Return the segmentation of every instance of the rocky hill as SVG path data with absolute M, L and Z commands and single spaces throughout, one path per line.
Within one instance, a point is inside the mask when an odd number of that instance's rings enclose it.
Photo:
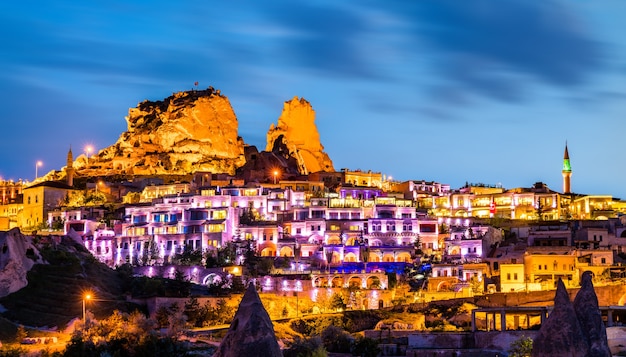
M 135 108 L 131 108 L 126 118 L 128 130 L 122 134 L 114 145 L 104 149 L 89 159 L 83 158 L 75 163 L 75 168 L 85 175 L 106 175 L 112 172 L 129 175 L 184 174 L 201 171 L 234 173 L 235 169 L 245 163 L 243 139 L 238 136 L 238 121 L 229 100 L 218 91 L 210 87 L 205 90 L 195 90 L 176 93 L 161 101 L 144 101 Z
M 4 281 L 11 279 L 20 284 L 9 284 L 3 287 L 9 293 L 0 298 L 0 303 L 4 309 L 2 316 L 14 322 L 30 326 L 53 326 L 62 327 L 70 321 L 81 316 L 83 296 L 88 292 L 96 299 L 86 308 L 97 316 L 108 316 L 115 308 L 124 311 L 131 311 L 137 307 L 126 302 L 124 277 L 120 273 L 97 261 L 81 244 L 66 236 L 39 236 L 31 237 L 22 235 L 19 230 L 15 229 L 8 232 L 0 232 L 7 237 L 5 243 L 14 239 L 29 242 L 26 251 L 15 249 L 2 272 Z M 34 263 L 28 272 L 16 269 L 6 269 L 11 265 L 15 266 L 30 259 Z M 9 248 L 20 247 L 20 243 L 7 243 Z
M 277 165 L 285 173 L 300 175 L 320 171 L 334 171 L 332 162 L 323 149 L 315 122 L 315 114 L 309 102 L 304 99 L 295 98 L 285 103 L 277 125 L 272 124 L 267 135 L 267 151 L 258 152 L 256 148 L 245 144 L 243 139 L 238 135 L 238 120 L 228 98 L 210 86 L 207 90 L 193 90 L 175 93 L 163 100 L 140 102 L 136 108 L 131 108 L 126 118 L 127 130 L 121 134 L 116 143 L 99 151 L 92 156 L 80 155 L 72 164 L 76 177 L 185 175 L 200 171 L 213 173 L 246 174 L 251 177 L 267 175 Z M 42 180 L 59 180 L 65 177 L 67 169 L 49 172 Z M 261 158 L 258 162 L 246 166 L 250 159 Z M 252 151 L 259 154 L 249 155 Z

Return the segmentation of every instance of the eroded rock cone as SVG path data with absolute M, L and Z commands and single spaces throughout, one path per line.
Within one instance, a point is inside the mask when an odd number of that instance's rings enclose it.
M 253 284 L 249 284 L 231 324 L 229 329 L 213 357 L 240 357 L 245 356 L 268 357 L 282 357 L 283 355 L 278 344 L 270 317 L 265 309 Z
M 587 356 L 588 346 L 587 339 L 582 330 L 575 311 L 563 282 L 559 279 L 554 300 L 554 308 L 540 329 L 537 336 L 533 342 L 532 357 L 583 357 Z
M 598 300 L 592 282 L 592 273 L 587 271 L 582 274 L 582 281 L 581 288 L 574 300 L 573 306 L 583 332 L 586 336 L 589 347 L 589 353 L 585 356 L 592 357 L 610 357 L 611 353 L 608 344 L 606 330 L 598 304 Z

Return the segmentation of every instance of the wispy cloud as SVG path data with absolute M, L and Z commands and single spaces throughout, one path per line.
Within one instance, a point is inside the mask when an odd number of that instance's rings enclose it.
M 511 0 L 496 1 L 481 0 L 466 2 L 447 0 L 423 0 L 415 3 L 411 15 L 414 21 L 415 46 L 426 46 L 426 56 L 431 59 L 431 68 L 443 83 L 459 87 L 466 91 L 496 100 L 511 101 L 523 101 L 525 88 L 534 83 L 545 84 L 564 89 L 584 85 L 596 74 L 606 69 L 603 60 L 603 52 L 600 44 L 592 39 L 590 31 L 573 11 L 556 1 L 542 1 L 538 2 Z

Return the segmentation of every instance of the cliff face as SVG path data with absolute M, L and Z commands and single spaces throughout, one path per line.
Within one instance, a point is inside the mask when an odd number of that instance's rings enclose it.
M 65 178 L 68 172 L 74 173 L 75 177 L 114 176 L 187 175 L 198 171 L 234 174 L 256 181 L 271 182 L 273 170 L 280 170 L 279 179 L 287 179 L 319 171 L 334 171 L 333 163 L 324 151 L 315 122 L 315 113 L 308 101 L 296 97 L 284 103 L 284 108 L 276 126 L 272 124 L 267 135 L 267 150 L 246 156 L 244 140 L 238 136 L 238 120 L 228 98 L 210 86 L 207 90 L 195 90 L 175 93 L 162 101 L 145 101 L 130 109 L 126 118 L 127 130 L 121 134 L 116 143 L 89 157 L 81 155 L 71 163 L 71 170 L 51 171 L 39 180 L 59 180 Z
M 289 155 L 297 159 L 300 173 L 305 174 L 321 171 L 334 171 L 333 163 L 324 149 L 320 141 L 320 136 L 315 123 L 315 112 L 308 101 L 294 97 L 293 99 L 284 103 L 283 111 L 276 126 L 272 124 L 267 134 L 267 140 L 266 151 L 276 152 L 278 148 L 283 147 L 287 150 Z
M 13 229 L 9 231 L 0 232 L 0 298 L 21 289 L 28 285 L 27 276 L 27 272 L 32 268 L 35 263 L 43 263 L 40 257 L 37 249 L 32 243 L 32 237 L 25 236 L 17 229 Z
M 245 164 L 243 140 L 238 136 L 238 121 L 228 99 L 210 86 L 208 90 L 190 91 L 176 93 L 162 101 L 144 101 L 135 108 L 131 108 L 126 118 L 128 130 L 122 134 L 116 143 L 88 159 L 82 156 L 74 163 L 75 168 L 81 171 L 85 176 L 103 173 L 115 173 L 137 175 L 170 174 L 186 174 L 199 171 L 234 173 L 235 169 Z

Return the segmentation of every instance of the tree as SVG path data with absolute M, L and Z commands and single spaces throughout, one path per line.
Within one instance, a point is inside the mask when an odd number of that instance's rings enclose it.
M 65 219 L 60 219 L 62 220 L 53 220 L 51 226 L 52 230 L 57 231 L 62 231 L 64 228 L 65 223 Z
M 343 298 L 341 294 L 337 293 L 334 293 L 331 297 L 330 304 L 330 308 L 337 311 L 338 310 L 344 310 L 346 306 L 346 305 Z
M 542 222 L 543 218 L 544 207 L 540 199 L 537 199 L 536 205 L 535 208 L 535 212 L 538 220 Z
M 369 357 L 376 357 L 380 353 L 380 349 L 376 340 L 366 337 L 358 337 L 353 343 L 351 348 L 351 352 L 354 356 Z
M 169 317 L 179 310 L 179 306 L 174 303 L 172 303 L 169 307 L 165 306 L 161 306 L 156 310 L 155 314 L 155 318 L 158 328 L 167 328 L 169 325 Z
M 172 260 L 177 264 L 186 266 L 199 265 L 201 264 L 203 257 L 202 252 L 198 249 L 191 249 L 186 246 L 184 250 L 181 254 L 177 254 Z
M 159 248 L 153 235 L 145 244 L 141 261 L 142 265 L 154 265 L 159 257 Z
M 417 257 L 421 257 L 423 254 L 423 252 L 421 248 L 422 245 L 421 238 L 418 234 L 414 242 L 414 246 L 415 250 L 414 251 L 414 255 Z
M 15 341 L 17 343 L 21 343 L 24 339 L 28 337 L 28 333 L 23 325 L 19 325 L 16 332 Z
M 469 281 L 472 291 L 477 294 L 482 293 L 483 293 L 484 289 L 484 282 L 479 280 L 477 277 L 472 276 Z
M 189 296 L 191 288 L 191 284 L 189 280 L 185 276 L 183 272 L 177 269 L 175 272 L 175 276 L 174 279 L 169 281 L 171 289 L 170 294 L 171 294 L 177 297 L 185 297 Z
M 316 336 L 309 338 L 301 338 L 297 335 L 289 348 L 284 350 L 283 353 L 284 357 L 326 357 L 327 353 L 320 338 Z
M 239 218 L 239 220 L 240 224 L 247 225 L 256 222 L 260 220 L 260 216 L 258 212 L 253 207 L 249 207 L 245 209 L 244 208 Z
M 199 318 L 201 314 L 201 307 L 196 297 L 190 297 L 188 301 L 184 303 L 184 308 L 183 312 L 187 318 L 188 323 L 195 327 L 201 327 L 203 322 Z
M 353 341 L 353 339 L 351 335 L 339 327 L 332 325 L 330 325 L 322 331 L 321 336 L 324 346 L 328 352 L 342 353 L 346 353 L 350 352 L 351 345 Z
M 509 353 L 509 357 L 530 357 L 532 352 L 533 344 L 533 340 L 529 337 L 523 336 L 518 339 L 512 342 L 510 346 Z
M 391 289 L 395 288 L 398 284 L 397 274 L 394 272 L 386 272 L 385 275 L 387 276 L 388 280 L 388 288 Z M 379 288 L 380 286 L 376 287 Z M 374 285 L 376 282 L 373 284 Z

